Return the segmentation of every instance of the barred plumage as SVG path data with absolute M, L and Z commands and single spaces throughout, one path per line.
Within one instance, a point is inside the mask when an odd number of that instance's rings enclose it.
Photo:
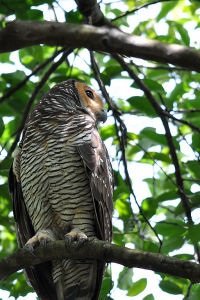
M 10 189 L 13 199 L 14 213 L 19 247 L 26 245 L 30 248 L 47 240 L 67 238 L 69 242 L 74 239 L 80 241 L 92 236 L 104 240 L 111 241 L 112 237 L 111 221 L 113 204 L 112 203 L 113 181 L 112 170 L 106 149 L 101 139 L 96 126 L 98 121 L 104 121 L 106 117 L 101 97 L 86 85 L 73 80 L 69 80 L 56 85 L 39 101 L 26 124 L 20 144 L 15 156 L 10 172 L 9 181 Z M 89 260 L 75 260 L 65 259 L 61 261 L 55 261 L 32 267 L 26 270 L 27 275 L 31 284 L 36 291 L 40 299 L 55 299 L 59 300 L 76 299 L 89 300 L 98 298 L 105 265 L 101 262 Z

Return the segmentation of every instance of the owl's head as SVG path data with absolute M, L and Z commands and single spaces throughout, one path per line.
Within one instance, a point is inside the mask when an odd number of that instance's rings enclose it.
M 37 106 L 36 105 L 36 110 L 41 110 L 42 113 L 46 115 L 56 114 L 69 112 L 81 110 L 81 112 L 85 112 L 92 116 L 93 119 L 97 122 L 103 121 L 104 122 L 106 121 L 107 117 L 106 111 L 104 109 L 103 101 L 97 92 L 96 92 L 90 87 L 83 83 L 77 81 L 73 79 L 68 80 L 57 84 L 46 93 L 39 102 Z

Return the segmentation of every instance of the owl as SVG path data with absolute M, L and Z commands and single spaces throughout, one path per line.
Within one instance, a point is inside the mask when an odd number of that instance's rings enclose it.
M 13 201 L 13 208 L 16 225 L 16 232 L 19 247 L 26 247 L 32 252 L 35 247 L 42 246 L 52 240 L 65 240 L 67 245 L 73 242 L 78 246 L 93 238 L 111 242 L 112 238 L 113 180 L 113 173 L 107 150 L 98 131 L 97 124 L 107 119 L 101 97 L 92 88 L 81 82 L 72 79 L 57 84 L 45 94 L 33 110 L 26 123 L 20 144 L 16 151 L 9 175 L 9 186 Z M 98 299 L 106 263 L 101 261 L 88 259 L 67 259 L 55 260 L 30 267 L 25 270 L 27 278 L 41 300 L 66 300 L 78 299 L 83 300 Z

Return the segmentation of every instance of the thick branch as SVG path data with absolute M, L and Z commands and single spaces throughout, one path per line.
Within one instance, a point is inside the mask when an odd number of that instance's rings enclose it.
M 114 27 L 114 26 L 110 21 L 105 18 L 101 10 L 100 9 L 99 5 L 96 0 L 75 0 L 76 4 L 77 2 L 78 9 L 83 16 L 92 18 L 92 24 L 96 26 L 101 26 L 106 25 L 110 27 Z
M 189 279 L 193 282 L 200 282 L 200 266 L 193 262 L 180 260 L 160 254 L 151 253 L 138 250 L 134 250 L 105 242 L 97 240 L 90 240 L 85 245 L 78 249 L 76 248 L 76 244 L 73 243 L 70 247 L 66 247 L 64 241 L 49 242 L 46 247 L 39 247 L 35 249 L 34 254 L 30 253 L 26 248 L 20 249 L 11 255 L 5 258 L 0 260 L 0 281 L 4 280 L 13 273 L 28 266 L 37 264 L 54 259 L 70 258 L 77 259 L 81 259 L 88 258 L 101 260 L 107 262 L 113 262 L 121 264 L 128 267 L 134 267 L 152 270 L 156 272 L 160 272 L 179 277 Z
M 22 48 L 38 44 L 44 44 L 54 46 L 84 47 L 93 50 L 102 51 L 110 53 L 117 53 L 130 56 L 172 64 L 187 68 L 191 70 L 200 71 L 200 52 L 184 46 L 180 45 L 163 43 L 158 41 L 124 33 L 114 28 L 100 27 L 101 28 L 88 25 L 66 24 L 64 23 L 32 21 L 16 21 L 8 23 L 6 27 L 0 30 L 0 53 L 4 52 L 13 51 Z

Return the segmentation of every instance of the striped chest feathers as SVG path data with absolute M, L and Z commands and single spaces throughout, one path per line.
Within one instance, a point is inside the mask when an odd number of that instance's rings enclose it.
M 49 219 L 48 224 L 54 220 L 57 223 L 54 225 L 64 228 L 70 226 L 73 222 L 75 226 L 81 226 L 83 231 L 90 231 L 93 236 L 94 220 L 94 210 L 89 181 L 81 158 L 75 147 L 68 146 L 65 142 L 59 143 L 55 140 L 51 139 L 46 141 L 46 143 L 32 143 L 30 148 L 22 149 L 20 163 L 20 174 L 23 194 L 26 205 L 29 211 L 29 215 L 33 215 L 33 209 L 36 216 L 35 210 L 38 210 L 38 218 L 44 219 L 44 221 L 40 227 L 45 226 L 45 222 Z M 81 225 L 86 218 L 87 220 L 87 228 Z M 45 211 L 49 212 L 45 215 Z M 37 230 L 40 228 L 34 228 Z

